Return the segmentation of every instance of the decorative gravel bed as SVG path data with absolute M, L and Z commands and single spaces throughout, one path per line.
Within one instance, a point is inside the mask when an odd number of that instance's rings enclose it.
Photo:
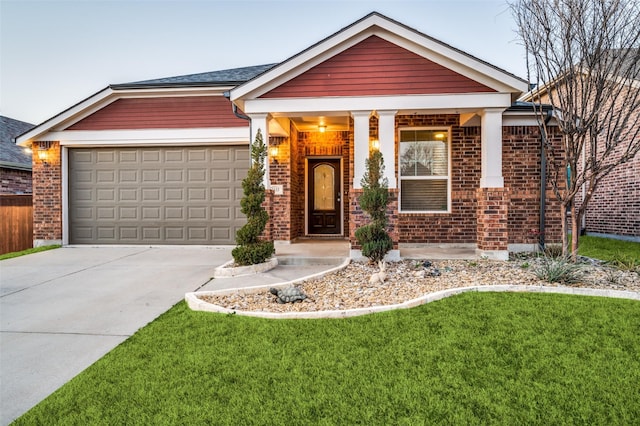
M 251 294 L 236 293 L 227 295 L 197 295 L 201 300 L 233 310 L 274 312 L 278 313 L 341 310 L 396 304 L 408 301 L 433 292 L 450 288 L 476 286 L 507 284 L 511 285 L 552 286 L 558 285 L 539 280 L 534 273 L 544 259 L 537 257 L 520 256 L 508 261 L 478 260 L 408 261 L 388 263 L 386 268 L 387 278 L 384 283 L 369 284 L 369 278 L 378 268 L 366 263 L 351 263 L 345 269 L 317 278 L 295 284 L 309 297 L 304 302 L 280 304 L 268 290 Z M 560 285 L 568 286 L 615 290 L 640 291 L 640 276 L 638 272 L 618 270 L 592 261 L 584 260 L 581 264 L 580 280 L 576 283 Z

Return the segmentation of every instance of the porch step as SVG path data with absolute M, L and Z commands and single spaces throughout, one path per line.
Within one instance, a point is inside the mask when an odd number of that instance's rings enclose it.
M 316 257 L 294 256 L 276 256 L 278 260 L 278 264 L 284 266 L 299 266 L 320 265 L 335 266 L 339 265 L 343 263 L 345 259 L 344 257 Z

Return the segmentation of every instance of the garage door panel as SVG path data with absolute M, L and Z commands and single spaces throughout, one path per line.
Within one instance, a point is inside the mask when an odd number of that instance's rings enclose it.
M 187 176 L 188 182 L 193 183 L 203 183 L 207 182 L 207 170 L 203 168 L 198 169 L 192 168 L 187 171 Z
M 95 184 L 106 184 L 113 185 L 116 181 L 116 175 L 115 171 L 111 170 L 97 170 L 95 174 Z M 93 173 L 91 176 L 90 182 L 94 182 L 93 177 Z M 90 173 L 90 171 L 85 171 L 82 173 Z
M 150 149 L 148 148 L 142 151 L 142 162 L 145 164 L 160 163 L 161 159 L 161 154 L 159 149 Z
M 201 149 L 195 148 L 191 148 L 187 150 L 188 159 L 189 163 L 200 162 L 206 162 L 207 160 L 207 150 L 203 148 Z
M 249 164 L 248 147 L 229 146 L 225 147 L 214 147 L 148 148 L 81 148 L 69 150 L 69 202 L 70 242 L 76 244 L 88 243 L 95 244 L 234 244 L 236 231 L 247 221 L 238 207 L 243 194 L 238 176 L 246 176 Z
M 120 151 L 119 154 L 119 160 L 120 164 L 127 163 L 137 163 L 138 161 L 138 151 Z

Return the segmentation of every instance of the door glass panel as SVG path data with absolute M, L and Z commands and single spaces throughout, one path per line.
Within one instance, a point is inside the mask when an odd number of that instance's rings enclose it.
M 331 165 L 324 164 L 317 166 L 314 170 L 314 210 L 335 210 L 334 182 L 334 169 Z

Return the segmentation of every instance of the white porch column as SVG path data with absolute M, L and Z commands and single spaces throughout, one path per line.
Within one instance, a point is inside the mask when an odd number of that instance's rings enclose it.
M 366 170 L 365 160 L 369 157 L 369 118 L 371 114 L 371 111 L 352 111 L 351 114 L 354 121 L 354 175 L 353 188 L 358 189 L 362 188 L 361 184 L 361 180 Z
M 505 110 L 501 108 L 487 108 L 480 113 L 481 119 L 481 173 L 480 188 L 504 188 L 504 181 L 502 173 L 502 112 Z
M 383 156 L 385 169 L 384 174 L 388 181 L 388 187 L 392 189 L 397 187 L 395 171 L 395 116 L 397 111 L 387 110 L 385 111 L 377 111 L 378 115 L 378 131 L 380 150 Z
M 267 155 L 264 166 L 265 172 L 263 182 L 265 189 L 270 189 L 269 165 L 270 161 L 268 149 L 269 140 L 268 127 L 268 114 L 264 113 L 258 114 L 249 114 L 251 121 L 250 148 L 253 146 L 257 132 L 260 130 L 262 135 L 263 141 L 267 149 Z

